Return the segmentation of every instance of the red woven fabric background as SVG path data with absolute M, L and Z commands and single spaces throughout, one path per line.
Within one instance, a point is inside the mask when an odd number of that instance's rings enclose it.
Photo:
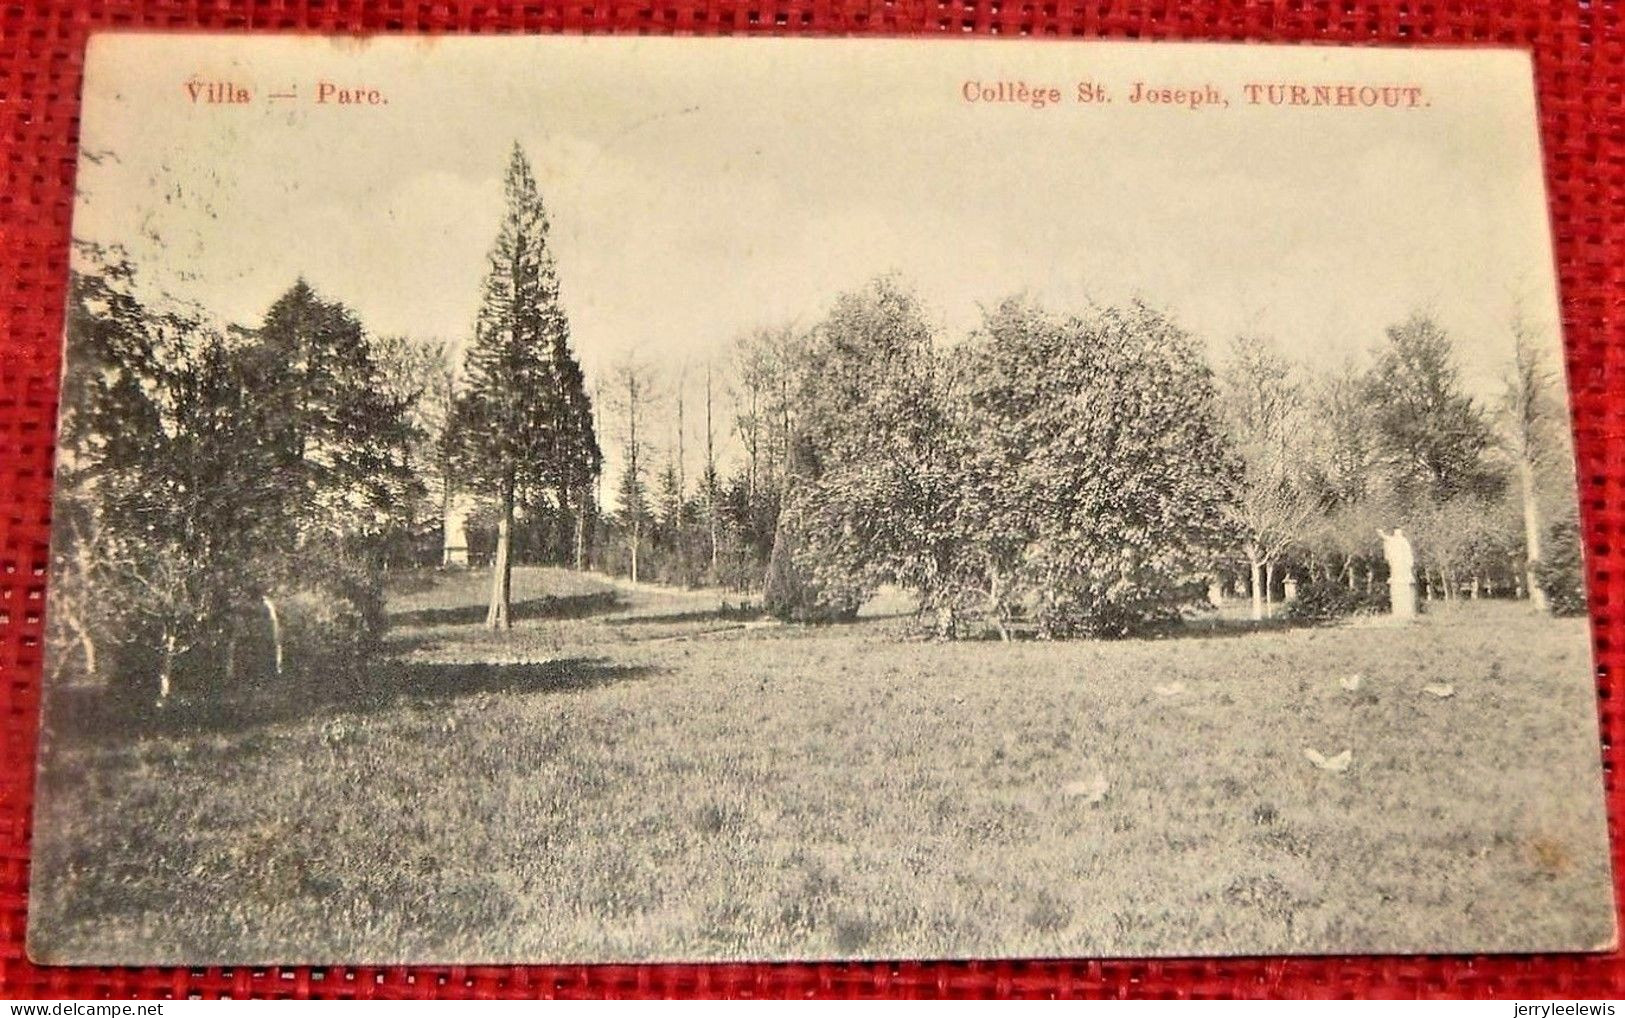
M 85 36 L 95 28 L 358 32 L 604 32 L 706 34 L 956 34 L 1413 44 L 1495 44 L 1533 47 L 1579 452 L 1616 875 L 1625 871 L 1618 833 L 1625 793 L 1616 782 L 1623 722 L 1613 682 L 1625 660 L 1625 547 L 1614 547 L 1625 523 L 1625 44 L 1620 0 L 1468 3 L 1427 0 L 1238 0 L 1190 5 L 1110 0 L 660 0 L 539 0 L 515 5 L 447 0 L 86 0 L 80 3 L 12 0 L 0 6 L 0 781 L 0 995 L 9 997 L 264 996 L 418 997 L 639 996 L 1444 996 L 1580 997 L 1625 995 L 1625 956 L 1292 959 L 481 968 L 198 970 L 39 968 L 24 958 L 30 817 L 46 575 L 52 440 Z

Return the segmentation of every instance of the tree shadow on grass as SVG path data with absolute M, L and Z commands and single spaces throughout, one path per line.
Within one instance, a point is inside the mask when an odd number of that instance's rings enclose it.
M 575 619 L 613 612 L 625 603 L 617 593 L 613 590 L 562 596 L 550 595 L 511 603 L 510 620 L 515 621 L 546 619 Z M 475 624 L 485 621 L 488 609 L 486 604 L 475 604 L 391 612 L 388 616 L 389 625 L 396 627 L 414 627 Z
M 1253 620 L 1249 618 L 1221 618 L 1204 616 L 1188 619 L 1146 632 L 1143 637 L 1151 639 L 1196 639 L 1244 637 L 1251 635 L 1317 628 L 1317 623 L 1278 616 L 1261 620 Z
M 362 678 L 318 681 L 315 677 L 289 677 L 248 693 L 178 694 L 163 707 L 106 689 L 84 686 L 59 688 L 51 693 L 51 735 L 65 744 L 106 743 L 156 737 L 240 733 L 267 726 L 349 715 L 379 713 L 405 704 L 424 705 L 447 704 L 475 695 L 569 694 L 645 678 L 657 671 L 653 666 L 617 664 L 602 658 L 578 657 L 530 663 L 433 663 L 379 659 Z
M 618 627 L 642 625 L 720 622 L 751 622 L 766 618 L 766 612 L 761 608 L 743 605 L 739 606 L 724 605 L 714 609 L 703 609 L 655 614 L 644 614 L 632 615 L 606 620 L 605 624 Z
M 1198 617 L 1173 625 L 1166 631 L 1147 635 L 1152 638 L 1173 639 L 1195 639 L 1241 637 L 1257 634 L 1271 634 L 1292 631 L 1336 630 L 1362 626 L 1380 631 L 1394 624 L 1386 612 L 1374 613 L 1361 612 L 1331 619 L 1292 618 L 1282 614 L 1268 619 Z

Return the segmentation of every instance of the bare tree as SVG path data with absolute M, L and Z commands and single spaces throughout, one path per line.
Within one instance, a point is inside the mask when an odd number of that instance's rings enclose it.
M 628 535 L 631 581 L 639 580 L 639 556 L 644 526 L 649 514 L 647 485 L 644 478 L 647 445 L 640 429 L 655 399 L 652 368 L 630 356 L 614 368 L 613 377 L 614 404 L 624 416 L 622 438 L 625 457 L 622 478 L 618 488 L 619 510 Z
M 681 533 L 684 525 L 686 493 L 685 407 L 686 365 L 678 365 L 675 392 L 675 415 L 676 431 L 675 448 L 676 490 L 675 521 L 677 532 Z
M 747 498 L 754 501 L 758 488 L 764 426 L 762 409 L 767 400 L 771 372 L 760 344 L 759 332 L 741 336 L 735 341 L 733 353 L 733 372 L 736 389 L 734 400 L 736 407 L 735 426 L 741 438 L 746 458 L 746 482 Z
M 1536 608 L 1547 611 L 1546 597 L 1536 578 L 1536 567 L 1542 556 L 1543 527 L 1537 493 L 1537 472 L 1551 451 L 1553 427 L 1559 423 L 1561 404 L 1556 398 L 1557 374 L 1546 362 L 1533 332 L 1520 314 L 1512 320 L 1513 360 L 1503 379 L 1503 389 L 1498 410 L 1501 444 L 1512 463 L 1522 507 L 1525 553 L 1525 586 Z
M 1230 512 L 1233 521 L 1238 524 L 1243 536 L 1240 549 L 1249 567 L 1253 620 L 1262 620 L 1270 603 L 1276 565 L 1282 555 L 1300 539 L 1316 517 L 1319 508 L 1292 484 L 1271 482 L 1250 467 L 1244 468 L 1244 475 Z
M 747 490 L 753 501 L 759 490 L 783 483 L 783 475 L 787 467 L 794 428 L 795 367 L 804 338 L 791 324 L 758 328 L 736 340 L 734 346 L 734 370 L 738 389 L 735 400 L 740 409 L 736 415 L 736 425 L 743 442 L 747 459 Z
M 714 581 L 718 567 L 717 476 L 715 454 L 715 437 L 713 419 L 713 366 L 707 361 L 705 380 L 705 398 L 706 458 L 705 475 L 707 520 L 709 531 L 711 573 Z
M 1304 534 L 1319 509 L 1305 491 L 1294 465 L 1300 461 L 1293 449 L 1304 404 L 1304 389 L 1295 376 L 1294 368 L 1266 338 L 1238 335 L 1219 377 L 1224 413 L 1243 463 L 1229 514 L 1243 536 L 1239 548 L 1250 569 L 1253 620 L 1263 620 L 1273 586 L 1275 566 L 1281 555 Z

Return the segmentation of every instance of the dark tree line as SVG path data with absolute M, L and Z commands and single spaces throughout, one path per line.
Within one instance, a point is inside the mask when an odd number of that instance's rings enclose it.
M 525 157 L 516 147 L 506 177 L 507 209 L 492 250 L 462 381 L 444 346 L 370 334 L 347 306 L 319 295 L 301 278 L 268 308 L 257 327 L 226 326 L 170 299 L 142 297 L 134 268 L 116 252 L 83 246 L 71 280 L 62 404 L 51 618 L 61 642 L 89 675 L 112 677 L 165 703 L 177 689 L 203 693 L 288 673 L 335 683 L 352 676 L 377 646 L 384 624 L 382 582 L 387 569 L 439 561 L 442 521 L 458 493 L 473 493 L 495 508 L 500 536 L 488 622 L 507 626 L 514 514 L 565 521 L 577 562 L 584 561 L 600 455 L 582 372 L 570 348 L 544 211 Z
M 136 295 L 134 270 L 115 253 L 85 247 L 70 281 L 67 362 L 63 381 L 52 616 L 92 675 L 111 665 L 117 677 L 152 686 L 162 702 L 180 685 L 205 689 L 245 673 L 320 666 L 340 675 L 370 650 L 383 624 L 377 574 L 421 521 L 425 488 L 409 464 L 410 449 L 423 437 L 407 410 L 420 398 L 386 373 L 373 342 L 347 307 L 320 298 L 300 279 L 274 303 L 256 329 L 217 326 L 193 308 L 149 305 Z

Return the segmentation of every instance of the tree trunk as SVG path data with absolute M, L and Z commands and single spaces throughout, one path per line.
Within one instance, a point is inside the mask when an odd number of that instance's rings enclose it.
M 1273 586 L 1275 570 L 1275 563 L 1273 559 L 1266 565 L 1265 576 L 1264 598 L 1267 616 L 1273 617 Z
M 1526 456 L 1520 457 L 1518 468 L 1526 546 L 1525 581 L 1532 602 L 1538 611 L 1545 613 L 1548 609 L 1546 596 L 1537 579 L 1536 567 L 1542 557 L 1542 538 L 1538 504 L 1536 499 L 1533 463 Z
M 638 583 L 639 573 L 639 567 L 640 522 L 634 517 L 631 533 L 630 560 L 630 580 L 634 583 Z
M 94 677 L 98 672 L 98 661 L 94 639 L 89 628 L 81 621 L 77 611 L 63 608 L 59 616 L 72 634 L 73 638 L 81 648 L 87 676 Z
M 989 571 L 990 582 L 988 607 L 1002 642 L 1010 642 L 1012 638 L 1009 627 L 1008 613 L 1003 592 L 1004 588 L 1000 571 L 990 564 Z
M 177 644 L 176 638 L 172 632 L 166 632 L 163 641 L 163 651 L 158 678 L 159 682 L 158 706 L 164 706 L 167 702 L 172 690 L 172 676 Z
M 1249 554 L 1249 560 L 1251 579 L 1251 586 L 1252 620 L 1257 621 L 1262 621 L 1264 617 L 1264 610 L 1263 593 L 1261 589 L 1263 563 L 1259 557 Z
M 262 600 L 267 610 L 272 633 L 274 656 L 274 673 L 279 676 L 283 673 L 284 661 L 284 650 L 283 635 L 278 611 L 275 604 L 269 596 L 263 596 Z
M 584 495 L 577 507 L 575 533 L 575 568 L 579 571 L 585 569 L 587 507 Z
M 491 597 L 485 626 L 492 630 L 508 630 L 511 626 L 511 548 L 514 513 L 514 493 L 512 481 L 503 483 L 501 494 L 501 505 L 498 519 L 497 540 L 493 564 L 493 575 Z
M 92 677 L 98 675 L 98 661 L 95 643 L 88 628 L 81 627 L 79 631 L 79 641 L 82 649 L 85 662 L 87 675 Z

